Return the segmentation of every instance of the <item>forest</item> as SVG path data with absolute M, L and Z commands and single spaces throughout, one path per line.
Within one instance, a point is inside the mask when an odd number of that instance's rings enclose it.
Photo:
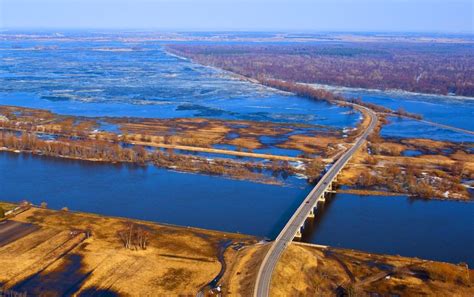
M 410 43 L 357 43 L 340 43 L 270 44 L 243 44 L 221 45 L 210 44 L 190 45 L 169 45 L 168 48 L 171 52 L 188 57 L 200 63 L 217 67 L 243 75 L 247 77 L 273 79 L 306 83 L 312 83 L 350 87 L 387 90 L 394 89 L 422 93 L 465 96 L 474 96 L 474 44 Z

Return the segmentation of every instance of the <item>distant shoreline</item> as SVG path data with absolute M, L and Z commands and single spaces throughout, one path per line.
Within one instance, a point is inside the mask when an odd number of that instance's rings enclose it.
M 304 83 L 304 84 L 321 88 L 332 91 L 339 92 L 359 92 L 378 93 L 382 93 L 390 95 L 405 95 L 423 97 L 439 97 L 460 100 L 465 100 L 474 101 L 474 97 L 463 96 L 457 95 L 447 95 L 432 93 L 427 93 L 413 92 L 400 89 L 376 89 L 370 88 L 350 87 L 334 85 L 323 84 L 315 83 Z

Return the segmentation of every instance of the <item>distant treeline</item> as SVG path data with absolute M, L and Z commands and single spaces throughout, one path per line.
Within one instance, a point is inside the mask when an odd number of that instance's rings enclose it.
M 326 43 L 322 44 L 285 44 L 273 45 L 263 44 L 241 45 L 169 45 L 170 50 L 193 59 L 203 64 L 214 66 L 250 77 L 264 76 L 269 78 L 307 83 L 316 83 L 340 86 L 377 89 L 396 89 L 414 92 L 437 94 L 454 94 L 462 96 L 474 96 L 474 45 L 468 44 L 411 43 Z

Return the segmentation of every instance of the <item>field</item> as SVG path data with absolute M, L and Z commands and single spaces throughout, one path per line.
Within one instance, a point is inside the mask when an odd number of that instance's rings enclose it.
M 225 253 L 226 262 L 233 262 L 247 252 L 247 245 L 256 244 L 256 238 L 242 235 L 222 233 L 197 229 L 167 226 L 116 218 L 109 218 L 88 214 L 33 208 L 0 225 L 1 240 L 0 245 L 0 284 L 5 289 L 36 296 L 59 296 L 73 294 L 80 296 L 101 295 L 114 296 L 119 295 L 132 296 L 138 294 L 142 296 L 171 295 L 194 295 L 209 283 L 222 270 L 218 256 L 222 249 L 223 244 L 230 244 Z M 130 231 L 129 226 L 132 222 L 135 230 L 143 230 L 147 235 L 146 250 L 133 241 L 129 248 L 125 248 L 120 234 Z
M 254 237 L 190 228 L 179 227 L 65 211 L 56 211 L 39 208 L 32 208 L 5 222 L 0 224 L 0 288 L 6 291 L 37 296 L 60 296 L 64 295 L 89 296 L 171 296 L 194 296 L 200 291 L 210 296 L 219 291 L 228 296 L 252 296 L 258 267 L 270 245 Z M 338 293 L 359 296 L 369 293 L 385 295 L 392 294 L 403 296 L 471 296 L 474 292 L 474 272 L 462 264 L 457 265 L 396 256 L 380 255 L 293 242 L 284 253 L 274 272 L 271 292 L 272 296 L 326 296 Z M 146 234 L 146 249 L 135 237 L 126 248 L 124 238 L 129 234 Z
M 365 148 L 358 151 L 347 167 L 343 170 L 338 182 L 342 184 L 352 186 L 358 190 L 369 191 L 410 194 L 417 197 L 466 200 L 470 199 L 471 195 L 463 181 L 470 180 L 474 177 L 474 159 L 471 152 L 473 143 L 457 143 L 424 139 L 391 139 L 383 138 L 373 135 Z M 405 151 L 416 152 L 416 155 L 404 155 Z
M 102 118 L 63 116 L 43 110 L 0 105 L 0 149 L 8 151 L 25 152 L 42 155 L 99 162 L 153 164 L 159 167 L 189 172 L 197 172 L 274 184 L 284 183 L 278 175 L 305 174 L 310 181 L 319 176 L 324 163 L 332 162 L 345 148 L 343 144 L 352 141 L 355 130 L 344 133 L 340 130 L 324 126 L 292 123 L 279 123 L 197 118 L 153 119 L 125 118 Z M 288 162 L 298 162 L 292 165 Z
M 334 144 L 343 140 L 341 131 L 329 127 L 306 124 L 288 123 L 279 123 L 237 120 L 225 120 L 201 118 L 152 119 L 109 117 L 100 118 L 94 117 L 79 117 L 59 115 L 45 110 L 8 106 L 0 106 L 0 126 L 3 130 L 26 131 L 63 137 L 72 136 L 94 140 L 133 143 L 139 142 L 148 145 L 174 145 L 204 148 L 212 148 L 216 145 L 227 145 L 238 151 L 244 151 L 251 152 L 256 149 L 269 148 L 273 147 L 299 150 L 300 155 L 317 155 L 328 157 L 335 153 L 325 147 L 330 143 Z M 263 143 L 261 137 L 267 137 L 272 139 L 271 143 Z
M 272 281 L 271 296 L 370 296 L 402 296 L 474 296 L 474 271 L 469 269 L 464 265 L 456 265 L 438 262 L 434 262 L 413 258 L 371 254 L 356 251 L 312 246 L 304 244 L 291 244 L 285 252 L 277 266 Z

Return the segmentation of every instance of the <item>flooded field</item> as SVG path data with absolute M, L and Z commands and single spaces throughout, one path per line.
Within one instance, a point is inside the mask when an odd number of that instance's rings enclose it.
M 474 265 L 474 258 L 472 252 L 474 248 L 474 222 L 471 217 L 474 212 L 474 203 L 469 202 L 413 200 L 403 196 L 390 197 L 378 196 L 363 196 L 348 194 L 338 194 L 327 203 L 316 218 L 313 225 L 307 228 L 303 241 L 331 246 L 348 248 L 383 254 L 398 254 L 404 256 L 456 263 L 465 262 L 470 266 Z
M 422 115 L 424 119 L 430 121 L 465 129 L 474 130 L 474 124 L 472 120 L 474 116 L 474 98 L 470 97 L 462 97 L 435 95 L 416 94 L 404 92 L 384 91 L 366 91 L 357 89 L 353 90 L 348 90 L 344 89 L 342 93 L 347 96 L 355 97 L 359 97 L 364 101 L 384 106 L 395 110 L 402 108 L 409 112 Z
M 331 126 L 337 128 L 353 127 L 359 120 L 360 114 L 350 112 L 350 109 L 333 106 L 323 102 L 316 102 L 280 92 L 242 80 L 225 72 L 196 64 L 166 53 L 160 43 L 92 42 L 54 42 L 4 41 L 0 46 L 0 104 L 4 104 L 47 109 L 62 114 L 89 116 L 119 116 L 164 118 L 193 117 L 315 124 Z
M 398 92 L 366 91 L 357 89 L 353 90 L 344 89 L 340 92 L 349 97 L 359 97 L 364 101 L 387 107 L 393 110 L 397 110 L 401 108 L 409 112 L 422 115 L 425 120 L 434 122 L 459 128 L 474 131 L 474 98 L 434 95 L 415 94 L 404 92 Z M 391 117 L 388 125 L 384 126 L 381 132 L 382 136 L 410 138 L 427 138 L 438 140 L 461 142 L 474 142 L 474 136 L 467 134 L 449 130 L 413 120 L 409 119 L 401 119 Z
M 408 138 L 427 138 L 435 140 L 457 142 L 470 142 L 474 143 L 474 135 L 454 131 L 438 127 L 425 123 L 414 120 L 391 117 L 389 117 L 389 123 L 382 128 L 381 135 L 385 137 Z M 468 129 L 474 130 L 471 123 L 467 123 L 465 128 Z

